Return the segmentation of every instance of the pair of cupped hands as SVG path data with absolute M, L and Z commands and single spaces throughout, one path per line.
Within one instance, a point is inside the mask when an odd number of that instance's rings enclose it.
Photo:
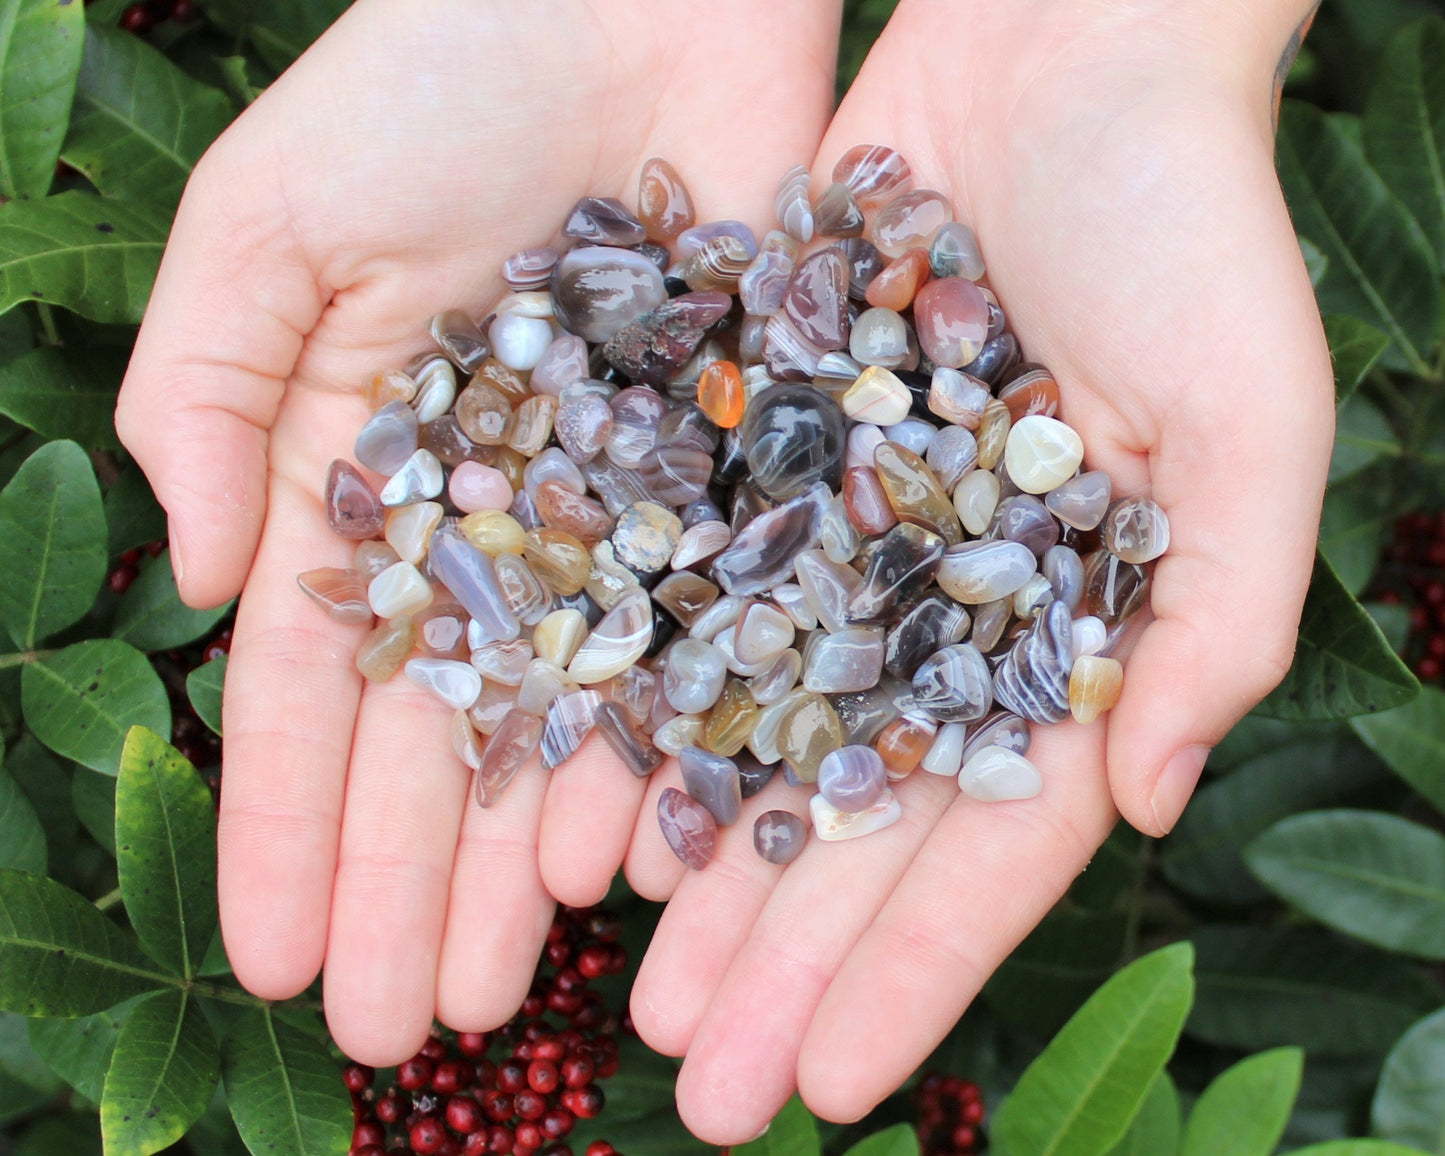
M 1060 897 L 1120 817 L 1153 836 L 1175 825 L 1212 745 L 1287 669 L 1310 567 L 1333 424 L 1331 373 L 1315 303 L 1273 169 L 1272 79 L 1301 5 L 1220 6 L 1209 0 L 903 0 L 840 108 L 833 110 L 838 0 L 552 0 L 546 3 L 361 0 L 211 147 L 187 188 L 119 402 L 117 425 L 169 514 L 172 559 L 185 601 L 207 607 L 241 593 L 225 693 L 219 896 L 226 948 L 239 981 L 269 999 L 300 993 L 323 967 L 327 1023 L 348 1056 L 381 1066 L 414 1054 L 435 1018 L 457 1030 L 488 1030 L 512 1016 L 527 991 L 555 902 L 596 903 L 620 866 L 639 895 L 668 902 L 632 991 L 632 1019 L 647 1044 L 685 1059 L 676 1088 L 683 1121 L 720 1145 L 753 1138 L 796 1087 L 812 1110 L 835 1121 L 857 1118 L 901 1083 L 945 1034 L 994 968 Z M 351 546 L 329 532 L 320 497 L 330 460 L 347 456 L 366 414 L 361 383 L 423 349 L 426 320 L 451 306 L 482 316 L 505 289 L 498 270 L 511 251 L 548 242 L 580 195 L 614 195 L 633 205 L 642 162 L 660 155 L 684 176 L 702 220 L 736 216 L 765 231 L 779 174 L 803 160 L 821 189 L 839 155 L 859 142 L 894 146 L 978 234 L 995 289 L 1028 353 L 1057 375 L 1064 415 L 1121 493 L 1151 493 L 1169 514 L 1174 539 L 1153 578 L 1152 619 L 1132 647 L 1122 701 L 1099 722 L 1038 730 L 1030 753 L 1046 783 L 1032 801 L 978 805 L 947 779 L 919 773 L 896 785 L 905 818 L 863 841 L 811 844 L 787 869 L 764 863 L 750 845 L 755 814 L 781 806 L 806 815 L 805 798 L 778 781 L 747 803 L 706 871 L 686 873 L 657 830 L 656 796 L 679 779 L 674 763 L 640 782 L 595 738 L 554 774 L 525 770 L 494 808 L 480 809 L 448 740 L 449 711 L 404 678 L 368 686 L 352 664 L 362 628 L 331 623 L 295 586 L 298 571 L 350 562 Z

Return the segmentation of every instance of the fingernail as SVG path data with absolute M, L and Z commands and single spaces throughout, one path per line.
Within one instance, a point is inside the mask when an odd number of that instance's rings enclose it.
M 746 1142 L 751 1143 L 756 1141 L 766 1134 L 770 1130 L 771 1122 L 764 1125 L 761 1130 L 752 1137 Z
M 1176 824 L 1199 779 L 1211 748 L 1204 744 L 1193 744 L 1178 751 L 1167 763 L 1157 784 L 1150 803 L 1158 829 L 1167 834 Z
M 181 582 L 183 577 L 183 567 L 178 539 L 174 532 L 173 528 L 168 528 L 168 545 L 172 570 L 178 586 Z

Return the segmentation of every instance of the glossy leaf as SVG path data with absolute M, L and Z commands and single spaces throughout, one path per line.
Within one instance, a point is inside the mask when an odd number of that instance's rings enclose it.
M 122 471 L 106 492 L 104 503 L 108 533 L 108 552 L 113 558 L 126 550 L 166 538 L 166 519 L 164 511 L 155 499 L 143 474 L 138 467 L 133 465 Z
M 0 366 L 0 413 L 48 438 L 70 438 L 88 450 L 112 450 L 120 448 L 113 424 L 116 396 L 125 364 L 124 359 L 83 354 L 47 345 Z
M 1316 928 L 1213 925 L 1199 929 L 1191 938 L 1198 952 L 1196 1001 L 1186 1029 L 1193 1037 L 1224 1046 L 1253 1050 L 1284 1045 L 1300 1045 L 1311 1055 L 1383 1054 L 1409 1025 L 1440 1002 L 1440 992 L 1412 965 L 1368 947 L 1347 941 Z
M 133 940 L 80 895 L 49 879 L 0 867 L 0 1008 L 29 1016 L 79 1016 L 91 1014 L 161 985 L 160 980 Z
M 45 873 L 47 862 L 47 850 L 44 830 L 33 806 L 14 779 L 6 770 L 0 768 L 0 866 L 41 874 Z
M 1445 175 L 1440 162 L 1445 153 L 1445 24 L 1436 19 L 1419 22 L 1401 30 L 1384 50 L 1367 100 L 1362 125 L 1366 155 L 1384 182 L 1410 212 L 1432 244 L 1438 260 L 1445 262 Z
M 1214 1079 L 1195 1103 L 1185 1129 L 1181 1156 L 1214 1156 L 1227 1151 L 1233 1156 L 1271 1156 L 1282 1135 L 1299 1091 L 1303 1069 L 1303 1054 L 1298 1048 L 1280 1048 L 1243 1059 Z
M 98 322 L 138 324 L 150 292 L 169 227 L 169 214 L 159 207 L 111 200 L 80 191 L 69 191 L 34 202 L 15 201 L 0 208 L 0 313 L 20 302 L 33 300 L 58 305 Z
M 105 1078 L 121 1027 L 137 1003 L 149 997 L 143 994 L 91 1016 L 75 1018 L 33 1019 L 29 1021 L 29 1034 L 32 1045 L 48 1066 L 67 1083 L 96 1105 L 101 1101 Z
M 1317 555 L 1303 613 L 1293 664 L 1281 683 L 1256 709 L 1260 714 L 1292 720 L 1346 717 L 1389 709 L 1407 703 L 1419 693 L 1419 683 L 1394 653 L 1378 627 L 1346 589 L 1325 559 Z
M 1354 1139 L 1350 1140 L 1333 1140 L 1293 1150 L 1292 1156 L 1421 1156 L 1418 1149 L 1405 1147 L 1391 1142 L 1365 1139 Z
M 843 1156 L 919 1156 L 920 1148 L 916 1129 L 911 1124 L 901 1123 L 873 1134 L 860 1141 L 845 1152 Z
M 137 1003 L 120 1030 L 105 1080 L 99 1111 L 106 1156 L 150 1156 L 180 1139 L 205 1109 L 219 1078 L 219 1051 L 216 1039 L 194 996 L 178 990 L 159 992 Z
M 233 117 L 226 95 L 196 80 L 140 38 L 118 28 L 91 24 L 86 28 L 84 50 L 70 128 L 63 147 L 63 158 L 87 177 L 103 195 L 174 205 L 199 157 Z
M 233 601 L 214 608 L 197 610 L 186 605 L 180 598 L 168 551 L 147 564 L 122 598 L 112 631 L 112 636 L 148 652 L 178 648 L 207 634 L 232 608 Z
M 265 62 L 279 72 L 287 67 L 346 10 L 351 0 L 202 0 L 202 6 L 210 17 L 226 31 L 249 39 Z
M 131 923 L 149 955 L 187 978 L 194 977 L 217 925 L 216 874 L 216 810 L 209 791 L 190 763 L 160 736 L 139 726 L 130 729 L 123 749 L 116 786 L 116 843 L 120 888 Z
M 817 1156 L 821 1149 L 816 1120 L 795 1094 L 775 1116 L 764 1135 L 746 1144 L 732 1146 L 733 1156 Z
M 75 857 L 77 838 L 75 819 L 71 802 L 71 767 L 57 758 L 30 734 L 25 734 L 6 755 L 5 769 L 12 776 L 34 808 L 45 834 L 49 874 L 63 880 Z
M 1297 815 L 1276 824 L 1255 839 L 1244 853 L 1250 868 L 1276 895 L 1330 927 L 1389 950 L 1432 959 L 1445 958 L 1445 837 L 1418 824 L 1388 814 L 1359 810 L 1326 810 Z
M 3 0 L 0 4 L 0 194 L 7 198 L 42 198 L 50 188 L 69 116 L 80 62 L 84 21 L 83 7 L 68 0 Z
M 1109 1151 L 1108 1156 L 1177 1156 L 1181 1127 L 1178 1093 L 1167 1070 L 1161 1070 L 1150 1085 L 1138 1111 L 1122 1139 Z
M 222 734 L 221 721 L 222 690 L 229 656 L 222 654 L 190 672 L 186 682 L 188 698 L 194 711 L 204 724 L 218 736 Z
M 1445 1081 L 1440 1076 L 1445 1070 L 1445 1009 L 1418 1022 L 1401 1037 L 1384 1062 L 1371 1106 L 1371 1131 L 1380 1138 L 1414 1146 L 1437 1156 L 1445 1153 Z
M 1365 376 L 1383 354 L 1389 344 L 1389 337 L 1364 321 L 1351 315 L 1336 313 L 1324 317 L 1324 327 L 1333 362 L 1337 401 L 1342 403 L 1352 396 Z
M 337 1066 L 321 1043 L 275 1017 L 270 1007 L 244 1007 L 233 1019 L 223 1044 L 222 1070 L 227 1099 L 238 1129 L 249 1150 L 273 1156 L 344 1156 L 349 1147 L 352 1131 L 352 1107 Z
M 1359 472 L 1383 458 L 1399 456 L 1400 447 L 1390 424 L 1378 407 L 1364 396 L 1354 396 L 1341 405 L 1337 415 L 1335 438 L 1328 476 L 1329 483 L 1334 484 Z
M 116 773 L 128 729 L 139 724 L 159 733 L 170 733 L 171 718 L 169 702 L 161 680 L 144 656 L 126 643 L 108 639 L 95 639 L 81 642 L 27 664 L 22 674 L 22 704 L 26 721 L 38 739 L 55 752 L 108 775 Z
M 1367 588 L 1378 567 L 1388 525 L 1398 510 L 1398 501 L 1391 475 L 1392 462 L 1386 461 L 1369 467 L 1330 487 L 1326 492 L 1321 515 L 1319 549 L 1347 591 L 1356 596 Z
M 1159 864 L 1168 882 L 1196 897 L 1218 903 L 1243 904 L 1262 899 L 1268 894 L 1243 861 L 1242 852 L 1251 840 L 1275 822 L 1297 812 L 1337 802 L 1387 776 L 1380 763 L 1352 741 L 1318 740 L 1280 747 L 1250 759 L 1227 776 L 1207 782 L 1190 801 L 1175 829 L 1159 844 Z
M 1326 115 L 1311 105 L 1286 100 L 1281 112 L 1276 148 L 1279 175 L 1297 231 L 1317 245 L 1330 262 L 1315 290 L 1323 313 L 1350 313 L 1373 325 L 1392 340 L 1385 358 L 1394 366 L 1427 374 L 1440 291 L 1435 256 L 1423 233 L 1367 161 L 1359 140 L 1358 123 L 1343 114 Z
M 1400 777 L 1432 803 L 1438 810 L 1445 811 L 1445 693 L 1435 687 L 1426 687 L 1415 701 L 1391 711 L 1359 717 L 1351 721 L 1351 726 L 1365 743 Z
M 1189 1009 L 1194 987 L 1191 971 L 1193 952 L 1188 944 L 1174 944 L 1135 961 L 1108 980 L 1070 1020 L 1020 1078 L 1016 1087 L 994 1118 L 991 1136 L 1005 1156 L 1093 1156 L 1107 1152 L 1124 1134 L 1154 1080 L 1172 1052 Z
M 116 852 L 115 843 L 115 806 L 116 780 L 112 777 L 76 765 L 71 783 L 71 798 L 76 818 L 96 842 L 114 858 Z
M 79 619 L 89 608 L 106 574 L 105 523 L 99 486 L 84 451 L 72 441 L 54 441 L 34 452 L 0 494 L 0 540 L 5 543 L 5 565 L 0 568 L 0 617 L 17 644 L 26 648 Z
M 1125 947 L 1125 918 L 1121 912 L 1092 912 L 1058 911 L 1048 917 L 1016 947 L 985 985 L 983 994 L 991 1010 L 1006 1023 L 1051 1036 L 1115 970 Z

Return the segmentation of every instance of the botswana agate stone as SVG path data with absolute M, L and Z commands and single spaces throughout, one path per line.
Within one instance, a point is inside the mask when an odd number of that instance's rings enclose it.
M 717 824 L 712 814 L 701 804 L 682 791 L 669 787 L 659 796 L 658 811 L 660 829 L 671 850 L 684 865 L 693 870 L 700 870 L 707 866 L 715 854 L 717 841 Z
M 1029 721 L 1043 724 L 1062 721 L 1069 713 L 1069 678 L 1073 663 L 1072 624 L 1067 605 L 1055 600 L 1049 604 L 1005 657 L 993 675 L 993 693 L 999 705 Z
M 789 498 L 819 481 L 836 490 L 840 483 L 845 442 L 843 415 L 831 399 L 810 386 L 780 386 L 768 390 L 750 405 L 740 432 L 751 476 L 768 496 L 778 501 Z

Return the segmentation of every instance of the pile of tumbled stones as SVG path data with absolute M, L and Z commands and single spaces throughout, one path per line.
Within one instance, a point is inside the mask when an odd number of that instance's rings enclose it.
M 385 479 L 378 492 L 345 460 L 332 463 L 324 499 L 331 527 L 359 544 L 352 567 L 303 573 L 300 587 L 338 620 L 372 626 L 356 654 L 361 674 L 379 682 L 400 671 L 453 708 L 452 743 L 488 807 L 538 749 L 545 769 L 563 763 L 595 728 L 634 774 L 648 776 L 668 754 L 679 757 L 684 788 L 661 792 L 658 817 L 668 843 L 689 868 L 707 865 L 718 833 L 780 767 L 789 783 L 815 784 L 810 824 L 822 840 L 852 839 L 895 823 L 902 811 L 889 784 L 916 771 L 956 777 L 966 795 L 988 801 L 1027 799 L 1042 788 L 1027 754 L 1031 724 L 1092 720 L 1118 700 L 1123 668 L 1108 653 L 1148 595 L 1151 562 L 1168 546 L 1167 518 L 1148 497 L 1113 498 L 1107 474 L 1082 470 L 1084 445 L 1058 416 L 1059 388 L 1047 368 L 1021 360 L 973 235 L 938 192 L 914 188 L 910 165 L 892 148 L 862 145 L 845 153 L 816 201 L 801 165 L 785 174 L 774 202 L 779 225 L 760 240 L 739 220 L 696 223 L 688 191 L 671 165 L 653 158 L 642 169 L 636 215 L 614 198 L 582 198 L 561 227 L 562 244 L 516 252 L 502 268 L 510 292 L 481 323 L 460 310 L 441 313 L 429 325 L 437 349 L 369 380 L 363 392 L 373 412 L 354 445 L 359 464 Z M 808 828 L 798 815 L 775 809 L 757 819 L 753 842 L 764 859 L 784 864 L 801 852 Z

